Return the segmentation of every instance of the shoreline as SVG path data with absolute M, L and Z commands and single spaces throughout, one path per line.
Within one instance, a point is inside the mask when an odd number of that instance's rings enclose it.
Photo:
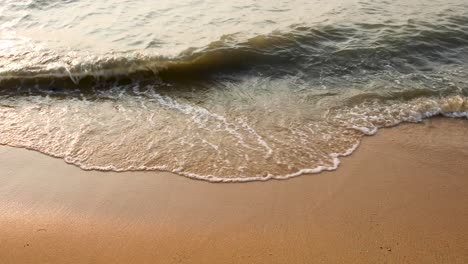
M 468 259 L 468 172 L 468 121 L 459 119 L 433 118 L 421 124 L 402 124 L 396 127 L 381 129 L 375 136 L 363 138 L 358 149 L 349 156 L 340 158 L 341 164 L 337 170 L 279 180 L 218 184 L 193 179 L 165 172 L 118 172 L 84 171 L 57 158 L 53 158 L 34 151 L 0 146 L 0 259 L 6 263 L 312 263 L 465 263 Z

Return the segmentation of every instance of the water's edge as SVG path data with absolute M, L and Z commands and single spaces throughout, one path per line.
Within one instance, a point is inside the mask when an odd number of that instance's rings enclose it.
M 358 149 L 362 142 L 363 138 L 370 136 L 377 136 L 380 129 L 385 129 L 394 128 L 406 124 L 420 124 L 428 120 L 435 118 L 468 119 L 468 112 L 449 113 L 448 114 L 440 113 L 427 113 L 423 119 L 412 121 L 404 121 L 388 126 L 378 128 L 363 134 L 361 138 L 353 147 L 342 153 L 335 153 L 331 154 L 334 165 L 329 167 L 321 166 L 315 168 L 307 169 L 303 169 L 295 173 L 281 176 L 275 176 L 269 175 L 265 177 L 255 177 L 225 178 L 209 176 L 202 176 L 191 173 L 185 173 L 174 170 L 168 170 L 162 167 L 147 168 L 141 169 L 134 169 L 122 170 L 106 167 L 88 167 L 81 164 L 70 161 L 65 157 L 42 151 L 24 146 L 19 146 L 4 144 L 0 144 L 2 146 L 24 149 L 37 152 L 56 159 L 61 159 L 68 164 L 79 168 L 84 171 L 97 171 L 105 173 L 142 172 L 148 172 L 155 171 L 172 173 L 184 177 L 194 180 L 198 180 L 213 183 L 234 183 L 253 182 L 275 180 L 286 180 L 304 175 L 316 174 L 338 170 L 341 163 L 340 158 L 351 156 Z

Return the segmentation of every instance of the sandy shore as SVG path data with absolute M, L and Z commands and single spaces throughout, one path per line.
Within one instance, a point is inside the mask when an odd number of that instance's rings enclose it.
M 216 184 L 192 180 L 168 173 L 152 172 L 112 173 L 86 171 L 36 152 L 0 146 L 0 263 L 271 263 L 468 263 L 468 120 L 434 119 L 423 124 L 404 125 L 394 128 L 381 130 L 377 136 L 365 138 L 359 149 L 350 157 L 344 159 L 338 171 L 304 176 L 289 180 L 235 184 Z

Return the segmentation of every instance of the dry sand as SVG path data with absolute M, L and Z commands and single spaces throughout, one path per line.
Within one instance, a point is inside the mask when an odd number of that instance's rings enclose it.
M 350 157 L 344 159 L 338 171 L 299 177 L 291 180 L 232 184 L 216 184 L 192 180 L 168 173 L 150 172 L 112 173 L 83 171 L 58 159 L 51 158 L 36 152 L 0 146 L 0 263 L 262 263 L 468 263 L 468 120 L 434 119 L 423 124 L 402 125 L 395 128 L 381 130 L 377 136 L 365 138 L 359 149 Z

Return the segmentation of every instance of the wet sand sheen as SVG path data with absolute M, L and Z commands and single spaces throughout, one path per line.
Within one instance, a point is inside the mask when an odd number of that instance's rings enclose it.
M 366 137 L 360 147 L 351 157 L 344 158 L 338 171 L 298 177 L 286 181 L 216 184 L 188 179 L 168 173 L 140 172 L 118 173 L 83 171 L 62 161 L 31 151 L 6 147 L 0 148 L 0 258 L 3 263 L 289 263 L 462 263 L 468 262 L 468 170 L 468 121 L 452 119 L 432 119 L 423 124 L 409 124 L 382 130 L 376 137 Z

